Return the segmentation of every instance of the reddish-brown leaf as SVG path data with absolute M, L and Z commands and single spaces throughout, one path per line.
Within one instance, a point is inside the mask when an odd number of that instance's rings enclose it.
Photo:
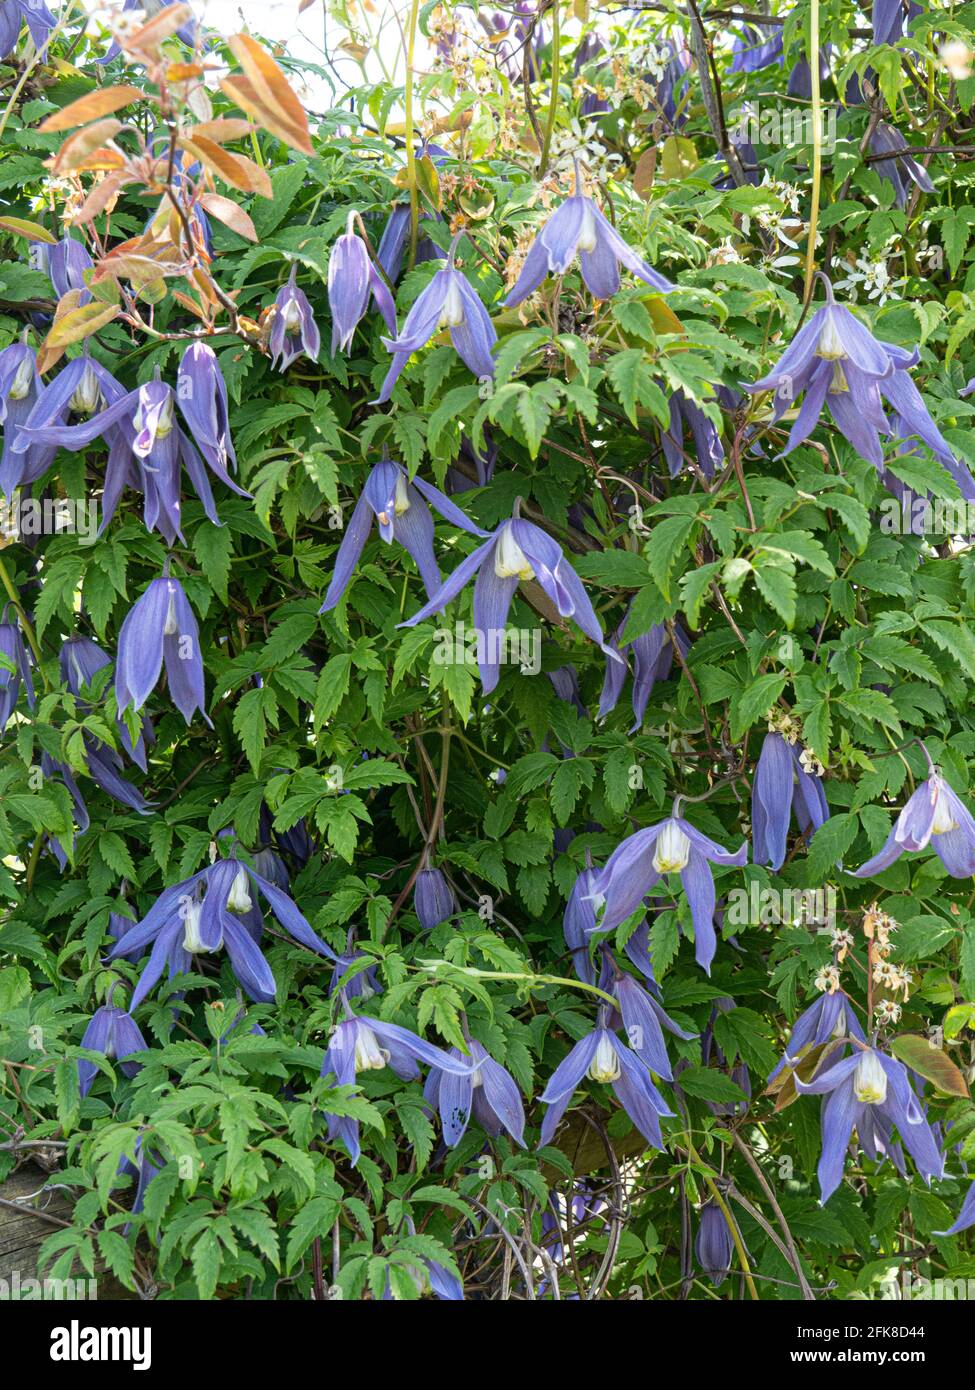
M 107 117 L 88 126 L 66 139 L 50 162 L 50 168 L 55 175 L 77 169 L 86 159 L 107 142 L 122 128 L 122 123 L 113 117 Z
M 193 138 L 181 138 L 179 142 L 181 146 L 199 160 L 211 171 L 233 187 L 247 193 L 255 192 L 268 199 L 272 197 L 272 185 L 267 171 L 247 157 L 224 149 L 215 142 L 204 137 L 196 138 L 195 133 Z
M 45 133 L 72 129 L 109 115 L 121 108 L 139 100 L 154 100 L 151 96 L 135 86 L 119 85 L 95 90 L 84 95 L 60 110 L 49 115 L 38 128 L 40 132 Z
M 258 238 L 253 222 L 248 213 L 231 200 L 217 193 L 206 192 L 198 199 L 204 209 L 241 237 L 256 242 Z

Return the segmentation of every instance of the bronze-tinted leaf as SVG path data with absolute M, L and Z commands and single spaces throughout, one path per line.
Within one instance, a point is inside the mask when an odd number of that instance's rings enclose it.
M 199 200 L 204 209 L 241 237 L 255 242 L 259 239 L 249 214 L 231 200 L 219 194 L 207 192 L 202 194 Z
M 59 174 L 77 169 L 84 161 L 122 129 L 122 123 L 114 117 L 107 117 L 88 126 L 68 138 L 61 146 L 50 163 L 53 174 Z
M 235 100 L 259 120 L 271 132 L 302 153 L 313 154 L 305 110 L 279 67 L 265 50 L 250 35 L 238 34 L 228 39 L 228 45 L 243 70 L 243 78 L 236 74 L 221 84 Z
M 194 132 L 194 138 L 182 138 L 179 144 L 225 182 L 245 193 L 258 193 L 269 200 L 272 195 L 272 185 L 268 172 L 251 159 L 239 154 L 226 150 L 215 142 L 204 137 L 197 137 Z
M 72 129 L 109 115 L 127 105 L 140 100 L 154 100 L 151 96 L 139 88 L 129 85 L 120 85 L 95 90 L 84 95 L 60 110 L 49 115 L 38 128 L 40 132 L 45 133 Z

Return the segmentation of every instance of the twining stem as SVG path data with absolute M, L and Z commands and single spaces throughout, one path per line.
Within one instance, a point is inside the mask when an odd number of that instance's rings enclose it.
M 35 658 L 39 671 L 41 668 L 42 656 L 33 627 L 28 618 L 17 591 L 1 558 L 0 560 L 0 582 L 17 612 L 24 632 Z M 45 679 L 44 684 L 47 689 L 47 683 Z M 41 674 L 43 680 L 43 670 Z
M 701 1173 L 713 1199 L 721 1211 L 735 1246 L 742 1273 L 752 1299 L 758 1302 L 759 1296 L 752 1275 L 747 1255 L 735 1220 L 714 1179 L 696 1150 L 688 1135 L 684 1136 L 689 1157 L 700 1166 Z
M 405 137 L 410 210 L 410 226 L 408 268 L 412 269 L 415 263 L 418 240 L 419 204 L 414 138 L 413 88 L 416 35 L 418 26 L 419 0 L 411 0 L 411 6 L 406 41 L 405 108 Z
M 544 176 L 548 168 L 558 106 L 559 93 L 561 33 L 559 0 L 555 0 L 552 10 L 553 26 L 551 57 L 551 92 L 540 160 L 539 177 Z
M 815 265 L 815 249 L 820 203 L 822 164 L 822 110 L 820 84 L 819 0 L 810 0 L 810 31 L 808 55 L 811 83 L 811 98 L 813 129 L 813 156 L 811 205 L 806 252 L 804 302 L 808 305 L 812 294 Z

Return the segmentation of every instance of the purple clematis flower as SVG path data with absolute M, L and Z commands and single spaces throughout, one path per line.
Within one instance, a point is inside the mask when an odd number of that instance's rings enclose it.
M 767 864 L 777 872 L 785 861 L 790 815 L 794 811 L 801 833 L 808 837 L 830 817 L 821 779 L 802 768 L 799 749 L 776 731 L 766 735 L 756 768 L 752 791 L 753 863 Z
M 81 1042 L 81 1047 L 102 1053 L 110 1060 L 119 1059 L 119 1065 L 126 1076 L 131 1077 L 137 1074 L 142 1064 L 131 1059 L 133 1054 L 148 1050 L 148 1045 L 134 1020 L 126 1010 L 107 1003 L 97 1010 L 90 1021 Z M 86 1059 L 79 1059 L 77 1065 L 80 1096 L 86 1097 L 98 1072 L 96 1064 Z
M 953 1236 L 975 1225 L 975 1182 L 969 1189 L 963 1203 L 957 1219 L 951 1227 L 945 1231 L 932 1233 L 937 1236 Z
M 202 657 L 197 623 L 182 586 L 178 580 L 165 573 L 162 578 L 152 581 L 127 614 L 120 631 L 115 676 L 116 701 L 119 716 L 131 705 L 134 710 L 140 710 L 157 684 L 164 662 L 171 697 L 189 725 L 195 710 L 199 709 L 207 723 Z
M 92 639 L 78 635 L 64 640 L 59 655 L 59 666 L 62 679 L 74 696 L 80 697 L 83 688 L 91 683 L 97 673 L 112 663 L 109 657 Z M 143 718 L 138 737 L 134 743 L 123 720 L 117 718 L 116 726 L 122 746 L 128 755 L 143 771 L 147 771 L 147 745 L 151 746 L 155 739 L 151 722 L 146 714 Z
M 567 948 L 571 955 L 573 967 L 580 980 L 589 985 L 594 985 L 596 981 L 595 968 L 589 951 L 589 938 L 597 930 L 595 905 L 598 871 L 593 868 L 590 855 L 587 850 L 587 864 L 576 879 L 567 901 L 563 919 L 563 932 Z
M 871 1047 L 859 1046 L 853 1055 L 820 1071 L 808 1083 L 795 1078 L 796 1090 L 801 1094 L 829 1094 L 822 1111 L 822 1153 L 817 1167 L 823 1205 L 841 1183 L 845 1158 L 853 1130 L 857 1131 L 859 1145 L 872 1161 L 890 1157 L 902 1176 L 906 1170 L 899 1144 L 891 1138 L 895 1126 L 926 1184 L 944 1175 L 944 1158 L 910 1083 L 908 1072 L 902 1063 Z
M 874 167 L 879 175 L 889 181 L 894 189 L 896 206 L 902 210 L 906 207 L 908 199 L 908 181 L 913 182 L 922 192 L 933 193 L 935 189 L 927 170 L 915 161 L 910 152 L 911 147 L 896 128 L 884 121 L 880 121 L 873 132 L 869 144 L 871 154 L 890 153 L 891 159 L 877 160 Z
M 975 482 L 966 467 L 958 462 L 931 417 L 907 370 L 916 364 L 920 355 L 874 338 L 847 309 L 836 303 L 827 277 L 817 271 L 827 288 L 827 301 L 800 330 L 772 372 L 746 389 L 751 392 L 775 391 L 773 422 L 778 420 L 804 392 L 804 400 L 791 429 L 784 456 L 805 440 L 816 426 L 825 403 L 834 422 L 849 443 L 884 476 L 884 460 L 881 433 L 904 441 L 916 436 L 928 446 L 957 483 L 964 496 L 975 498 Z M 884 399 L 895 413 L 891 422 L 884 414 Z
M 731 1268 L 734 1248 L 733 1240 L 723 1213 L 716 1203 L 709 1201 L 702 1206 L 699 1216 L 699 1224 L 694 1248 L 697 1262 L 702 1271 L 710 1280 L 713 1287 L 718 1288 L 723 1284 Z
M 454 894 L 442 871 L 437 868 L 426 868 L 418 874 L 414 889 L 414 909 L 422 929 L 427 932 L 450 918 L 458 909 Z
M 667 1014 L 655 993 L 647 990 L 631 976 L 622 971 L 616 963 L 608 946 L 601 947 L 602 965 L 599 986 L 617 1000 L 617 1010 L 608 1016 L 607 1025 L 612 1030 L 622 1027 L 633 1050 L 653 1073 L 669 1081 L 673 1080 L 673 1073 L 666 1049 L 663 1029 L 688 1042 L 699 1035 L 685 1031 Z
M 668 678 L 672 667 L 675 642 L 684 657 L 690 649 L 690 640 L 678 623 L 673 626 L 673 638 L 664 623 L 654 624 L 650 629 L 622 647 L 619 646 L 628 617 L 620 625 L 608 644 L 623 657 L 632 653 L 633 663 L 632 707 L 635 720 L 630 732 L 634 732 L 641 727 L 649 699 L 655 684 Z M 606 718 L 618 703 L 626 677 L 626 666 L 619 661 L 607 660 L 605 677 L 598 711 L 600 720 Z
M 956 878 L 967 878 L 975 874 L 975 820 L 956 794 L 936 769 L 932 768 L 930 777 L 919 785 L 900 813 L 882 849 L 852 874 L 857 877 L 867 878 L 886 870 L 904 851 L 917 852 L 930 845 L 937 853 L 949 875 Z
M 574 194 L 568 197 L 549 217 L 534 241 L 516 283 L 504 301 L 504 308 L 513 307 L 521 303 L 538 288 L 547 274 L 565 275 L 578 255 L 582 277 L 591 294 L 598 300 L 610 299 L 619 288 L 621 264 L 654 289 L 664 293 L 674 289 L 674 285 L 658 273 L 631 249 L 593 201 L 582 192 L 583 182 L 577 162 Z
M 647 1066 L 636 1053 L 619 1041 L 611 1025 L 611 1011 L 607 1005 L 601 1005 L 596 1028 L 574 1046 L 552 1075 L 540 1099 L 548 1108 L 541 1127 L 540 1144 L 544 1146 L 550 1143 L 574 1092 L 586 1075 L 595 1082 L 611 1084 L 620 1103 L 638 1130 L 653 1147 L 663 1149 L 659 1118 L 673 1115 L 654 1084 Z
M 56 294 L 59 299 L 72 290 L 81 291 L 78 301 L 78 307 L 88 303 L 92 297 L 86 285 L 85 272 L 93 269 L 93 261 L 85 246 L 67 235 L 47 252 L 46 269 Z
M 684 471 L 689 461 L 684 448 L 685 429 L 690 430 L 695 450 L 689 457 L 695 460 L 707 479 L 711 480 L 724 462 L 724 450 L 718 430 L 699 405 L 688 397 L 680 388 L 671 394 L 669 401 L 670 421 L 667 429 L 661 431 L 661 444 L 671 477 L 676 477 Z
M 372 528 L 373 516 L 378 521 L 380 537 L 387 544 L 397 539 L 414 559 L 428 595 L 433 595 L 441 585 L 441 577 L 433 552 L 434 523 L 427 503 L 431 504 L 447 521 L 481 538 L 489 534 L 475 525 L 459 507 L 434 486 L 417 477 L 411 480 L 401 464 L 385 459 L 373 467 L 357 502 L 337 553 L 333 575 L 320 613 L 330 611 L 338 604 L 348 585 Z
M 464 1301 L 465 1296 L 463 1282 L 440 1262 L 431 1258 L 421 1258 L 422 1268 L 410 1265 L 407 1268 L 416 1285 L 421 1288 L 428 1282 L 430 1291 L 438 1301 Z M 388 1273 L 381 1301 L 394 1301 L 391 1279 Z M 416 1235 L 414 1222 L 407 1217 L 405 1227 L 411 1237 Z
M 290 897 L 243 862 L 233 858 L 217 861 L 184 881 L 165 889 L 145 917 L 129 929 L 110 951 L 107 959 L 128 958 L 152 943 L 152 949 L 129 1005 L 132 1012 L 148 995 L 168 963 L 170 977 L 187 971 L 194 954 L 212 954 L 225 947 L 235 976 L 244 991 L 254 1002 L 269 1003 L 275 999 L 276 984 L 268 964 L 242 919 L 255 909 L 252 888 L 257 890 L 282 928 L 299 943 L 334 962 L 338 958 L 328 945 L 318 937 Z
M 51 32 L 56 26 L 57 20 L 43 0 L 4 0 L 0 13 L 0 59 L 5 59 L 12 53 L 18 41 L 22 24 L 26 23 L 31 38 L 39 54 L 43 54 Z
M 365 953 L 355 949 L 353 943 L 354 933 L 350 930 L 347 941 L 346 951 L 337 957 L 328 990 L 329 998 L 341 990 L 347 999 L 359 999 L 364 1000 L 384 993 L 377 973 L 377 963 Z M 342 985 L 343 976 L 356 962 L 372 959 L 372 964 L 360 969 L 346 983 Z
M 866 1038 L 849 996 L 839 988 L 831 992 L 824 992 L 802 1013 L 793 1026 L 783 1055 L 768 1077 L 770 1083 L 785 1069 L 797 1066 L 809 1051 L 830 1041 L 851 1037 L 865 1044 Z
M 41 388 L 22 425 L 27 431 L 66 427 L 69 415 L 90 416 L 119 401 L 127 393 L 107 369 L 86 353 L 68 363 L 58 375 Z M 58 447 L 56 443 L 45 444 L 35 443 L 24 452 L 11 451 L 2 478 L 2 485 L 9 495 L 13 488 L 33 482 L 40 478 L 53 461 Z
M 783 62 L 783 35 L 781 27 L 744 25 L 734 38 L 731 71 L 752 73 Z
M 205 343 L 194 343 L 186 349 L 181 360 L 177 380 L 177 396 L 182 414 L 190 430 L 194 442 L 215 475 L 229 483 L 228 470 L 236 470 L 237 462 L 229 427 L 227 388 L 215 354 Z M 230 483 L 241 496 L 249 495 Z
M 743 866 L 747 861 L 747 842 L 736 852 L 726 851 L 679 816 L 673 815 L 657 825 L 638 831 L 623 841 L 611 855 L 599 877 L 596 891 L 606 903 L 599 930 L 612 930 L 639 908 L 651 889 L 666 874 L 678 872 L 689 903 L 694 928 L 696 960 L 708 974 L 716 947 L 714 924 L 715 888 L 708 862 L 723 866 Z
M 269 340 L 272 364 L 280 371 L 285 371 L 302 353 L 313 362 L 317 361 L 321 347 L 321 338 L 308 299 L 296 283 L 297 263 L 293 263 L 289 279 L 278 292 L 274 305 L 274 314 Z
M 377 258 L 390 282 L 395 284 L 398 280 L 402 267 L 410 227 L 411 213 L 409 204 L 402 203 L 394 206 L 387 221 L 377 249 Z M 441 259 L 443 252 L 429 237 L 420 236 L 417 243 L 416 264 Z M 420 223 L 430 218 L 430 214 L 420 213 Z
M 874 45 L 893 44 L 908 31 L 913 20 L 922 13 L 922 6 L 910 0 L 906 11 L 902 0 L 874 0 L 872 9 L 873 41 Z
M 31 672 L 31 660 L 24 645 L 19 626 L 6 620 L 9 608 L 8 603 L 0 615 L 0 656 L 6 660 L 0 663 L 0 735 L 4 732 L 18 701 L 22 683 L 25 689 L 29 708 L 35 709 L 35 694 Z
M 444 268 L 435 274 L 413 304 L 398 337 L 382 339 L 393 360 L 374 405 L 389 401 L 394 386 L 409 357 L 423 346 L 441 329 L 448 328 L 455 350 L 478 379 L 492 379 L 494 368 L 492 354 L 497 335 L 486 309 L 466 277 L 455 268 L 456 248 L 463 233 L 458 233 L 453 239 Z
M 331 355 L 346 351 L 350 345 L 356 328 L 366 312 L 370 296 L 374 299 L 391 335 L 395 338 L 397 331 L 395 308 L 392 297 L 380 273 L 374 265 L 365 242 L 352 229 L 357 214 L 350 211 L 346 232 L 337 239 L 330 254 L 327 279 L 329 303 L 333 320 Z
M 445 1071 L 438 1067 L 431 1068 L 424 1089 L 424 1095 L 430 1107 L 440 1112 L 444 1144 L 454 1148 L 464 1136 L 472 1115 L 487 1135 L 497 1138 L 505 1129 L 518 1146 L 525 1147 L 523 1135 L 525 1119 L 519 1088 L 509 1072 L 489 1055 L 481 1043 L 469 1039 L 469 1057 L 454 1046 L 448 1054 L 459 1064 L 474 1064 L 474 1069 L 462 1073 Z
M 403 1080 L 415 1080 L 419 1075 L 417 1063 L 421 1061 L 448 1074 L 470 1075 L 475 1069 L 470 1058 L 457 1061 L 445 1051 L 427 1042 L 405 1028 L 381 1020 L 352 1015 L 350 1010 L 348 1017 L 337 1025 L 331 1034 L 321 1067 L 321 1077 L 334 1076 L 336 1086 L 355 1085 L 359 1071 L 381 1070 L 388 1066 Z M 359 1122 L 352 1117 L 337 1115 L 326 1110 L 329 1138 L 344 1143 L 354 1167 L 360 1157 Z
M 581 631 L 615 660 L 622 660 L 605 642 L 602 630 L 582 581 L 566 560 L 559 545 L 539 527 L 519 517 L 517 502 L 512 519 L 502 523 L 482 546 L 477 547 L 453 572 L 424 606 L 400 627 L 410 627 L 443 609 L 477 573 L 473 599 L 474 623 L 478 636 L 477 661 L 485 694 L 492 692 L 498 683 L 505 624 L 518 583 L 535 579 L 563 617 L 572 618 Z
M 85 422 L 69 426 L 54 424 L 39 428 L 23 426 L 14 445 L 15 452 L 23 452 L 35 444 L 61 446 L 75 452 L 103 435 L 110 445 L 105 478 L 101 534 L 111 520 L 125 486 L 133 486 L 144 494 L 144 521 L 149 530 L 158 529 L 170 545 L 181 536 L 180 464 L 186 469 L 209 520 L 220 525 L 205 465 L 192 439 L 176 422 L 176 392 L 157 378 L 125 394 Z M 198 436 L 211 471 L 241 497 L 249 495 L 231 479 L 217 449 L 212 448 L 205 432 Z M 195 435 L 200 425 L 203 395 L 195 402 L 180 402 L 185 420 Z M 198 378 L 200 392 L 214 385 L 204 372 Z
M 0 456 L 0 487 L 7 498 L 11 498 L 23 475 L 29 471 L 36 478 L 46 469 L 50 460 L 37 469 L 37 461 L 33 455 L 29 463 L 18 457 L 20 450 L 14 447 L 18 443 L 20 430 L 30 414 L 41 390 L 41 382 L 36 367 L 36 353 L 24 342 L 15 342 L 0 351 L 0 423 L 3 427 L 3 444 Z

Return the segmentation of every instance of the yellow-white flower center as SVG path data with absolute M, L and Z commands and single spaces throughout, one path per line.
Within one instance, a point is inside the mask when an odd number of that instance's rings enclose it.
M 284 324 L 286 333 L 290 335 L 300 331 L 302 324 L 300 307 L 295 296 L 289 296 L 284 307 Z
M 227 900 L 227 909 L 235 913 L 244 914 L 251 910 L 253 904 L 248 890 L 249 886 L 248 878 L 245 870 L 241 866 L 236 875 Z
M 582 220 L 577 246 L 577 251 L 590 253 L 596 249 L 597 241 L 596 221 L 588 201 L 584 205 Z
M 817 350 L 817 355 L 828 360 L 836 360 L 845 358 L 847 354 L 837 331 L 833 314 L 828 312 L 825 320 L 825 324 L 820 334 Z
M 372 1069 L 377 1070 L 382 1069 L 387 1065 L 388 1055 L 380 1046 L 379 1041 L 374 1032 L 367 1026 L 360 1022 L 357 1028 L 355 1052 L 355 1072 Z
M 529 561 L 514 536 L 510 521 L 502 529 L 495 550 L 494 564 L 496 576 L 500 578 L 516 577 L 522 580 L 530 580 L 535 577 Z
M 214 948 L 207 947 L 203 942 L 200 931 L 201 904 L 194 902 L 188 905 L 185 913 L 183 946 L 185 950 L 191 954 L 207 953 Z
M 451 277 L 449 286 L 440 317 L 440 327 L 448 328 L 462 325 L 465 319 L 464 308 L 459 289 L 454 278 Z
M 608 1035 L 604 1033 L 600 1036 L 594 1056 L 588 1070 L 588 1075 L 592 1080 L 602 1083 L 612 1083 L 621 1076 L 621 1068 L 619 1058 Z
M 33 375 L 33 366 L 30 359 L 25 359 L 17 369 L 8 396 L 9 400 L 22 400 L 28 395 Z
M 170 586 L 167 613 L 163 631 L 163 636 L 174 636 L 179 634 L 179 627 L 176 615 L 175 602 L 175 592 Z
M 888 1078 L 874 1051 L 867 1051 L 862 1056 L 857 1066 L 854 1076 L 854 1092 L 858 1101 L 867 1104 L 882 1104 L 886 1101 Z
M 932 828 L 932 834 L 943 834 L 959 828 L 953 816 L 947 797 L 943 795 L 940 787 L 936 787 L 934 794 L 935 801 L 934 808 L 934 820 Z
M 86 364 L 85 370 L 79 383 L 71 397 L 69 405 L 72 411 L 82 414 L 92 414 L 99 404 L 100 392 L 98 381 L 90 364 Z
M 682 871 L 687 865 L 691 847 L 689 838 L 674 821 L 668 821 L 656 840 L 653 861 L 653 868 L 659 874 Z

